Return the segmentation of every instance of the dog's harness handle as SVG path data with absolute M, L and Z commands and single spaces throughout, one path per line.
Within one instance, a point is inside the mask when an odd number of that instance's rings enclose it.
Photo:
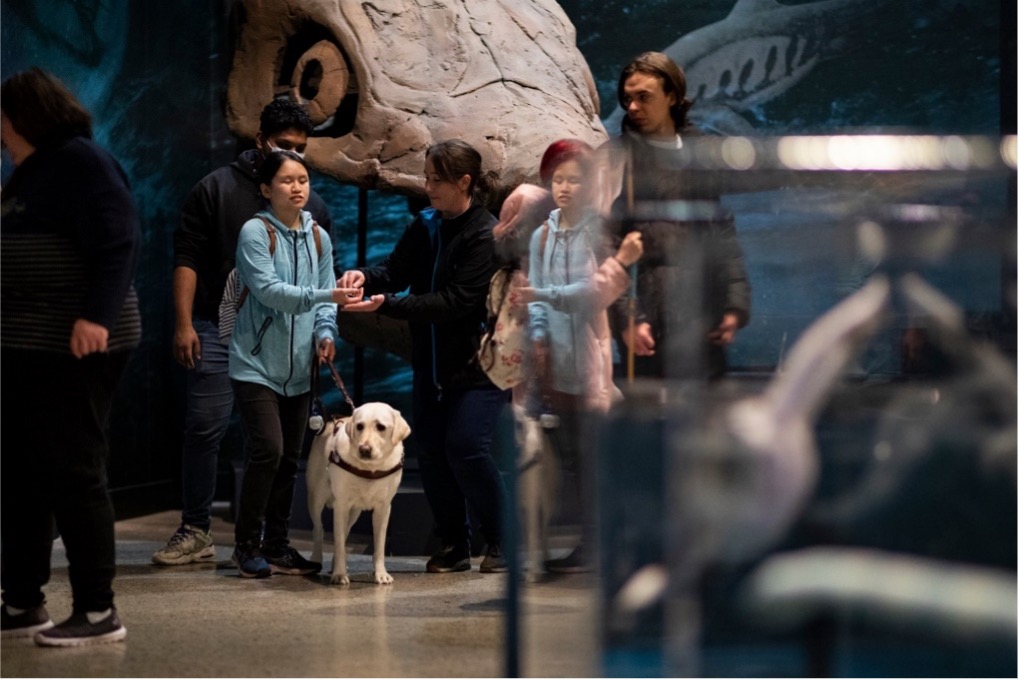
M 338 452 L 334 449 L 329 452 L 329 461 L 344 470 L 362 478 L 374 480 L 386 477 L 400 471 L 404 466 L 404 461 L 403 456 L 397 465 L 390 469 L 383 471 L 360 469 L 348 463 L 341 458 Z

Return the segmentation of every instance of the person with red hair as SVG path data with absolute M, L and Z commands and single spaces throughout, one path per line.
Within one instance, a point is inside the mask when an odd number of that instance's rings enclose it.
M 528 274 L 530 285 L 516 289 L 516 304 L 528 303 L 533 369 L 526 405 L 528 413 L 556 426 L 547 428 L 548 436 L 565 468 L 573 470 L 585 517 L 591 513 L 586 475 L 592 466 L 581 461 L 582 434 L 595 415 L 605 413 L 619 392 L 613 384 L 610 339 L 606 306 L 623 292 L 629 280 L 626 269 L 641 256 L 640 234 L 634 233 L 613 257 L 603 258 L 604 238 L 602 220 L 592 204 L 596 170 L 593 148 L 577 139 L 560 139 L 549 145 L 541 159 L 539 172 L 542 183 L 549 188 L 555 205 L 544 224 L 533 232 L 530 240 Z M 566 557 L 547 561 L 546 568 L 554 572 L 574 572 L 588 569 L 591 521 L 586 517 L 581 545 Z

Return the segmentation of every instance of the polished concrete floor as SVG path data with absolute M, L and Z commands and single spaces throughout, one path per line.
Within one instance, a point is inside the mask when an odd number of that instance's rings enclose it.
M 180 514 L 172 511 L 117 523 L 116 604 L 128 634 L 125 642 L 74 649 L 43 649 L 28 641 L 3 641 L 0 651 L 1 677 L 506 677 L 506 635 L 507 575 L 479 574 L 477 558 L 472 571 L 445 575 L 426 574 L 424 557 L 392 557 L 386 564 L 395 581 L 392 586 L 376 586 L 371 580 L 371 557 L 352 546 L 350 587 L 330 586 L 327 573 L 314 577 L 275 576 L 265 580 L 241 579 L 229 560 L 232 547 L 232 526 L 217 518 L 212 527 L 218 562 L 177 567 L 153 566 L 149 558 L 175 530 Z M 521 586 L 520 673 L 529 677 L 597 677 L 595 579 L 590 575 L 564 575 Z M 70 614 L 70 588 L 62 545 L 57 541 L 54 549 L 52 581 L 46 588 L 48 610 L 56 622 Z M 293 544 L 309 556 L 310 531 L 293 531 Z

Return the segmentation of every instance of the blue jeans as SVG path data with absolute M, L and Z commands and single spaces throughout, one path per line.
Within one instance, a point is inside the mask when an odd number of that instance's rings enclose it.
M 233 406 L 233 393 L 228 373 L 228 348 L 219 341 L 217 325 L 208 320 L 194 319 L 194 327 L 201 341 L 202 356 L 193 369 L 186 371 L 186 398 L 182 460 L 182 523 L 196 526 L 208 531 L 211 524 L 211 507 L 214 499 L 220 446 L 227 431 Z
M 415 377 L 413 393 L 414 435 L 420 447 L 419 461 L 423 487 L 436 524 L 436 531 L 443 545 L 470 550 L 470 533 L 469 510 L 476 517 L 485 540 L 490 544 L 500 544 L 503 534 L 503 511 L 507 494 L 502 477 L 491 452 L 498 418 L 509 401 L 510 394 L 495 387 L 472 389 L 462 391 L 445 390 L 440 401 L 430 381 Z
M 288 545 L 289 525 L 297 471 L 307 429 L 311 393 L 286 397 L 265 386 L 249 382 L 233 381 L 243 428 L 245 432 L 246 465 L 243 478 L 238 516 L 235 525 L 235 541 L 238 545 L 263 546 L 281 549 Z

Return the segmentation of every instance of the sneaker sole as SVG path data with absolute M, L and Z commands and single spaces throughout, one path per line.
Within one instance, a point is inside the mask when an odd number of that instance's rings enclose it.
M 499 567 L 495 568 L 487 566 L 479 566 L 479 573 L 487 573 L 491 574 L 508 572 L 508 566 Z
M 177 558 L 163 558 L 156 555 L 152 555 L 152 563 L 159 565 L 181 565 L 196 562 L 216 562 L 215 546 L 210 546 L 197 553 L 183 555 Z
M 7 640 L 25 638 L 32 638 L 36 633 L 50 629 L 55 625 L 52 621 L 36 625 L 0 632 L 0 639 Z
M 443 568 L 426 565 L 426 571 L 430 573 L 449 573 L 454 572 L 469 571 L 471 568 L 470 560 L 466 560 L 456 564 L 452 567 L 448 568 Z
M 35 641 L 39 646 L 54 647 L 77 647 L 110 643 L 121 641 L 126 638 L 126 628 L 122 626 L 116 630 L 101 635 L 95 636 L 71 638 L 46 638 L 42 633 L 35 635 Z
M 312 568 L 287 568 L 279 567 L 270 563 L 270 574 L 277 574 L 295 576 L 304 576 L 316 574 L 321 572 L 321 568 L 317 570 Z
M 239 573 L 242 578 L 255 579 L 264 579 L 270 577 L 272 573 L 271 569 L 269 570 L 251 573 L 252 572 L 246 572 L 238 568 Z

